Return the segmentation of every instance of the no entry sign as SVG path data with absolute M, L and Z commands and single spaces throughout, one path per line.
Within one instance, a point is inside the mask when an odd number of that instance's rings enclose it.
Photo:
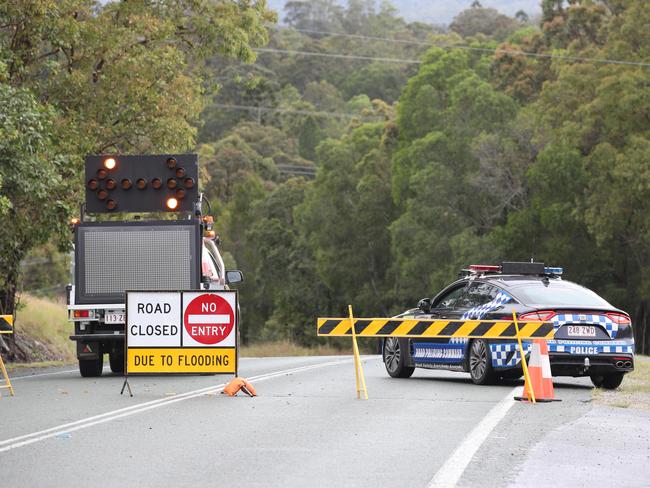
M 184 307 L 183 311 L 184 339 L 188 344 L 203 345 L 220 345 L 234 347 L 234 334 L 236 315 L 236 305 L 232 297 L 222 295 L 214 293 L 184 293 Z
M 126 374 L 153 373 L 237 373 L 237 292 L 228 290 L 218 291 L 184 291 L 178 292 L 156 291 L 147 292 L 135 291 L 126 293 Z

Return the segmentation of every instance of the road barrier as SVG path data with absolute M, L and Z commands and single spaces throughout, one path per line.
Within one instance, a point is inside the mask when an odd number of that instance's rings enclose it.
M 512 320 L 425 320 L 409 318 L 354 318 L 349 305 L 349 318 L 317 318 L 317 335 L 323 337 L 352 337 L 358 399 L 363 391 L 367 400 L 367 392 L 357 344 L 357 337 L 379 338 L 392 337 L 415 338 L 516 339 L 522 360 L 522 368 L 525 379 L 524 391 L 525 399 L 534 403 L 538 381 L 531 381 L 521 340 L 538 340 L 546 345 L 545 340 L 554 338 L 554 327 L 552 322 L 530 321 L 520 323 L 513 311 Z M 538 367 L 540 360 L 535 359 L 534 367 Z M 548 373 L 551 383 L 551 397 L 552 395 L 552 378 Z M 547 397 L 542 389 L 542 400 Z M 548 369 L 550 373 L 550 363 Z
M 517 335 L 517 323 L 513 321 L 461 320 L 424 320 L 400 318 L 356 318 L 354 322 L 354 332 L 357 337 L 397 337 L 420 338 L 464 338 L 503 339 L 553 339 L 554 329 L 552 322 L 528 322 L 518 323 L 519 333 Z M 317 322 L 317 336 L 346 337 L 352 336 L 352 328 L 349 318 L 319 318 Z
M 0 334 L 13 334 L 13 315 L 0 315 Z M 11 396 L 14 396 L 14 391 L 7 372 L 3 361 L 0 355 L 0 369 L 2 372 L 5 383 L 5 385 L 1 386 L 0 385 L 0 389 L 8 389 Z

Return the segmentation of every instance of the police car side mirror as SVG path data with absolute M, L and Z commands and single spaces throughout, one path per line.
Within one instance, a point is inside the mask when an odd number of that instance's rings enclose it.
M 425 313 L 429 313 L 431 309 L 432 304 L 430 299 L 428 298 L 422 298 L 418 303 L 418 308 Z
M 241 271 L 237 270 L 229 270 L 231 271 L 226 271 L 226 284 L 232 284 L 239 283 L 244 281 L 243 274 Z

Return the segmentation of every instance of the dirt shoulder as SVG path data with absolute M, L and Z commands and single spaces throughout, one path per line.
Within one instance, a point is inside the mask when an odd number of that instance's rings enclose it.
M 650 356 L 635 355 L 635 371 L 626 375 L 621 386 L 615 390 L 605 390 L 597 387 L 593 391 L 593 398 L 596 403 L 615 407 L 626 408 L 633 408 L 650 410 Z

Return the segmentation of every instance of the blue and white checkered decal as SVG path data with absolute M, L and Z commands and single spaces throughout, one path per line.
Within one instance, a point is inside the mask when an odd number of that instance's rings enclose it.
M 518 365 L 521 359 L 517 343 L 504 343 L 502 344 L 490 344 L 490 347 L 492 359 L 492 366 L 498 368 L 503 368 L 514 367 Z M 527 343 L 524 347 L 527 353 L 530 352 L 532 345 Z
M 512 301 L 512 297 L 507 293 L 501 290 L 494 299 L 489 302 L 479 306 L 474 307 L 466 312 L 462 315 L 461 319 L 465 320 L 468 319 L 474 319 L 479 320 L 483 318 L 486 314 L 502 305 Z
M 569 323 L 589 324 L 600 325 L 604 327 L 611 338 L 616 338 L 618 330 L 618 324 L 614 322 L 605 315 L 595 314 L 559 314 L 550 319 L 554 324 L 556 330 L 562 325 Z

